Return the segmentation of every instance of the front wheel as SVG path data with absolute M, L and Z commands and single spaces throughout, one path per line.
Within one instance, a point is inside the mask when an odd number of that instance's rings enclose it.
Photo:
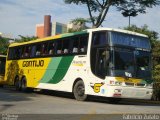
M 83 101 L 87 99 L 87 95 L 85 93 L 85 88 L 84 84 L 82 80 L 79 81 L 78 80 L 74 86 L 73 91 L 73 92 L 75 99 L 79 101 Z

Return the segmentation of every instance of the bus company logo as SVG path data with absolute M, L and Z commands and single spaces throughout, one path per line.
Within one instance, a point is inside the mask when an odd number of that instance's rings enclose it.
M 91 86 L 93 89 L 95 93 L 99 93 L 100 91 L 100 87 L 104 84 L 100 83 L 95 83 L 94 86 Z
M 77 66 L 84 66 L 85 63 L 86 65 L 86 61 L 74 61 L 73 60 L 72 65 Z
M 44 65 L 44 60 L 33 60 L 31 61 L 23 61 L 22 66 L 25 67 L 43 67 Z

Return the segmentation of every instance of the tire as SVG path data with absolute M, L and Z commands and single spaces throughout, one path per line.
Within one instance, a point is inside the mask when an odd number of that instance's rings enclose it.
M 21 91 L 21 84 L 18 77 L 17 78 L 16 76 L 14 85 L 17 91 Z
M 78 80 L 74 86 L 73 91 L 73 92 L 75 99 L 79 101 L 83 101 L 87 99 L 87 95 L 85 93 L 85 88 L 84 84 L 82 80 L 79 81 Z
M 28 92 L 27 83 L 26 78 L 24 76 L 21 81 L 21 91 L 24 92 Z
M 108 98 L 109 103 L 114 104 L 118 104 L 121 100 L 121 98 Z

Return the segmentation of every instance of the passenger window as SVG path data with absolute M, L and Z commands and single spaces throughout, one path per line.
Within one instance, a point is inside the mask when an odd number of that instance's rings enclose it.
M 57 48 L 56 51 L 57 49 L 56 54 L 58 54 L 58 55 L 63 53 L 62 48 L 62 40 L 58 40 L 57 43 L 56 47 L 57 45 Z
M 49 55 L 53 55 L 54 53 L 55 47 L 55 43 L 54 42 L 50 42 L 48 48 L 48 53 Z
M 41 46 L 41 50 L 42 56 L 44 56 L 48 55 L 48 49 L 47 51 L 48 45 L 48 43 L 43 43 Z
M 75 37 L 73 40 L 73 42 L 72 53 L 78 53 L 79 49 L 78 51 L 79 47 L 79 37 Z
M 29 57 L 30 56 L 31 46 L 26 46 L 24 52 L 24 57 Z
M 71 40 L 67 39 L 63 41 L 63 46 L 62 50 L 64 54 L 66 54 L 70 53 L 70 48 L 69 50 L 70 46 L 70 41 Z
M 81 47 L 79 49 L 80 53 L 84 53 L 87 52 L 88 40 L 88 36 L 81 36 L 80 39 L 80 43 L 79 47 Z
M 39 45 L 36 45 L 36 56 L 40 56 L 41 54 L 41 44 L 37 44 Z
M 31 59 L 33 57 L 35 57 L 36 53 L 36 45 L 34 45 L 31 47 L 31 51 L 30 55 Z

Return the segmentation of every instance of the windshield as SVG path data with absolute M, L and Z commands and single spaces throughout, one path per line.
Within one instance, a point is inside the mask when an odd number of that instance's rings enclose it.
M 132 51 L 131 50 L 123 49 L 116 49 L 114 55 L 115 53 L 114 62 L 115 70 L 114 72 L 115 76 L 124 76 L 133 77 L 134 75 L 134 55 Z
M 141 78 L 150 79 L 151 77 L 151 65 L 150 58 L 151 60 L 150 53 L 149 52 L 141 51 L 137 51 L 135 52 L 136 54 L 135 53 L 136 59 L 136 64 L 137 62 L 136 67 L 136 77 Z
M 151 77 L 151 68 L 150 53 L 145 51 L 138 51 L 126 49 L 119 48 L 117 49 L 116 47 L 114 54 L 114 75 L 118 77 L 131 77 L 145 79 L 150 79 Z

